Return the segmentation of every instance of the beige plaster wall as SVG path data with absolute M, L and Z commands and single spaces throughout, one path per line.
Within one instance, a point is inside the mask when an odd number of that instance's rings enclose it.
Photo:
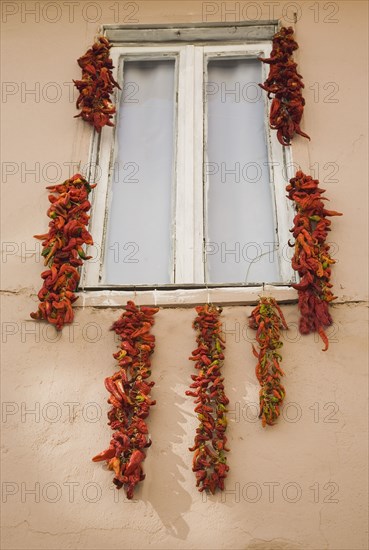
M 47 195 L 44 186 L 70 176 L 68 163 L 87 164 L 90 129 L 74 117 L 73 90 L 68 83 L 80 75 L 75 60 L 91 44 L 100 24 L 118 22 L 152 23 L 225 20 L 227 10 L 236 9 L 236 15 L 255 17 L 255 2 L 82 2 L 66 3 L 38 2 L 2 2 L 2 11 L 2 258 L 2 452 L 3 547 L 7 549 L 30 548 L 114 548 L 361 549 L 367 548 L 366 522 L 367 456 L 367 2 L 257 2 L 265 19 L 274 5 L 274 17 L 290 24 L 297 9 L 296 36 L 300 45 L 297 60 L 304 78 L 306 103 L 304 128 L 312 137 L 306 160 L 298 157 L 304 146 L 297 138 L 294 157 L 307 170 L 315 167 L 331 201 L 331 207 L 344 212 L 344 217 L 335 220 L 331 237 L 338 259 L 333 279 L 340 304 L 333 306 L 334 326 L 329 330 L 330 350 L 324 355 L 316 338 L 297 335 L 298 312 L 295 304 L 283 308 L 291 325 L 283 350 L 287 395 L 284 415 L 278 426 L 264 431 L 254 417 L 257 394 L 250 344 L 253 335 L 245 328 L 250 306 L 224 308 L 224 327 L 227 335 L 226 388 L 231 401 L 229 418 L 230 470 L 225 496 L 203 497 L 195 490 L 189 448 L 196 425 L 191 400 L 184 397 L 193 365 L 186 359 L 194 346 L 191 309 L 165 309 L 158 314 L 155 329 L 157 345 L 153 366 L 155 406 L 149 420 L 153 442 L 144 465 L 147 477 L 134 502 L 127 502 L 122 492 L 111 491 L 111 475 L 89 458 L 107 445 L 110 435 L 105 418 L 107 407 L 103 379 L 115 370 L 112 354 L 117 344 L 108 328 L 121 312 L 116 309 L 77 308 L 75 324 L 56 337 L 52 328 L 29 320 L 29 312 L 34 310 L 42 265 L 32 235 L 46 229 Z M 334 183 L 328 179 L 333 167 L 337 171 Z

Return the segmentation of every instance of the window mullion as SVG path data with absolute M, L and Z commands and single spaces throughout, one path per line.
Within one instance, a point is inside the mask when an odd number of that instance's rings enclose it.
M 202 133 L 202 120 L 199 116 L 199 93 L 202 98 L 202 85 L 199 90 L 195 88 L 199 86 L 197 68 L 199 55 L 195 46 L 189 45 L 180 53 L 178 92 L 178 123 L 176 193 L 176 256 L 175 283 L 203 282 L 201 274 L 201 242 L 202 231 L 198 217 L 200 209 L 202 221 L 202 195 L 201 178 L 202 154 L 199 148 L 202 139 L 199 134 Z M 195 257 L 200 254 L 200 260 Z

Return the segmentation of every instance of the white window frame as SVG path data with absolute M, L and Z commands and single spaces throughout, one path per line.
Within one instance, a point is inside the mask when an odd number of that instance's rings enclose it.
M 204 275 L 203 247 L 206 237 L 203 233 L 203 197 L 206 193 L 204 171 L 207 162 L 206 139 L 207 103 L 205 99 L 206 67 L 208 60 L 222 57 L 226 58 L 269 57 L 272 47 L 271 40 L 255 40 L 251 33 L 251 41 L 230 43 L 206 41 L 203 32 L 219 34 L 227 33 L 226 25 L 212 25 L 210 29 L 200 30 L 201 42 L 188 43 L 150 43 L 150 37 L 140 45 L 136 43 L 125 44 L 117 43 L 111 50 L 115 77 L 119 82 L 124 59 L 175 59 L 175 75 L 178 93 L 174 93 L 178 111 L 176 127 L 175 190 L 175 267 L 175 277 L 170 284 L 157 287 L 147 285 L 127 286 L 107 285 L 101 282 L 103 265 L 103 245 L 106 234 L 110 179 L 115 160 L 116 140 L 116 128 L 103 128 L 101 134 L 93 133 L 90 150 L 90 166 L 100 168 L 90 170 L 89 181 L 98 181 L 98 186 L 93 190 L 90 227 L 95 243 L 92 253 L 94 260 L 85 263 L 82 272 L 80 287 L 90 305 L 121 305 L 127 299 L 140 297 L 141 303 L 188 304 L 212 300 L 226 303 L 253 302 L 262 285 L 256 287 L 249 284 L 207 285 Z M 263 92 L 265 107 L 265 126 L 267 131 L 270 179 L 274 201 L 275 224 L 279 243 L 287 243 L 293 221 L 294 211 L 285 193 L 286 179 L 293 177 L 296 169 L 292 160 L 291 147 L 281 147 L 276 137 L 276 132 L 270 129 L 268 121 L 270 102 Z M 289 262 L 280 260 L 280 272 L 283 283 L 265 286 L 286 300 L 295 299 L 297 294 L 289 285 L 297 279 Z M 267 77 L 269 66 L 262 64 L 263 82 Z M 114 101 L 118 106 L 122 91 L 116 90 Z M 158 29 L 150 28 L 156 38 L 161 35 Z M 96 258 L 96 249 L 102 252 L 98 262 Z M 185 41 L 185 33 L 181 30 L 181 39 Z M 111 34 L 115 33 L 116 26 L 111 26 Z M 194 112 L 194 116 L 185 116 L 187 112 Z M 179 32 L 171 28 L 169 32 Z

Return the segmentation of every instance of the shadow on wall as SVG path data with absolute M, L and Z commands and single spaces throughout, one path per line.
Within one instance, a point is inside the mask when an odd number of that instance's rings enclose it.
M 150 426 L 153 443 L 149 450 L 150 458 L 146 461 L 145 468 L 147 475 L 142 488 L 142 497 L 137 492 L 137 497 L 155 510 L 160 518 L 168 534 L 185 541 L 189 532 L 189 526 L 183 518 L 183 514 L 190 509 L 192 502 L 192 497 L 180 484 L 186 480 L 180 470 L 190 469 L 191 459 L 191 454 L 186 447 L 188 454 L 186 462 L 181 458 L 181 446 L 187 432 L 189 423 L 186 411 L 182 411 L 186 399 L 180 395 L 183 385 L 183 377 L 179 375 L 177 368 L 173 367 L 167 370 L 163 370 L 159 376 L 152 378 L 157 380 L 152 393 L 160 404 L 160 412 L 154 407 L 150 416 Z M 165 378 L 165 389 L 160 387 L 160 382 Z M 186 431 L 182 425 L 187 427 Z

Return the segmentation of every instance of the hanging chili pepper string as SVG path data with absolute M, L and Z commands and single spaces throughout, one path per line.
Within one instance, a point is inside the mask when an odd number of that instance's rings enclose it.
M 221 332 L 222 327 L 219 317 L 222 310 L 212 305 L 208 305 L 195 307 L 198 314 L 194 321 L 193 326 L 198 333 L 197 340 L 198 347 L 192 353 L 191 360 L 196 361 L 195 367 L 199 373 L 191 375 L 193 382 L 190 387 L 192 391 L 186 391 L 186 395 L 195 397 L 196 408 L 195 408 L 200 424 L 196 431 L 194 446 L 189 450 L 194 451 L 193 462 L 193 471 L 195 472 L 199 491 L 210 490 L 214 495 L 216 488 L 224 490 L 224 480 L 230 467 L 226 463 L 226 457 L 225 452 L 230 451 L 226 446 L 227 439 L 225 435 L 227 422 L 226 415 L 226 406 L 229 402 L 224 392 L 223 378 L 220 373 L 223 365 L 225 344 Z
M 78 63 L 82 70 L 82 79 L 73 81 L 80 94 L 76 103 L 77 109 L 81 109 L 81 113 L 74 118 L 81 117 L 95 128 L 96 132 L 101 132 L 102 127 L 106 125 L 110 126 L 114 126 L 111 120 L 116 111 L 115 107 L 111 101 L 110 97 L 113 92 L 115 87 L 120 89 L 119 85 L 115 80 L 112 73 L 113 65 L 110 56 L 110 50 L 111 46 L 108 40 L 104 37 L 99 37 L 97 41 L 83 56 L 78 59 Z
M 337 212 L 325 209 L 323 201 L 328 199 L 321 195 L 326 191 L 318 187 L 319 181 L 298 171 L 287 187 L 288 198 L 294 202 L 297 212 L 294 221 L 294 226 L 291 231 L 295 239 L 294 248 L 294 255 L 292 259 L 292 268 L 298 272 L 301 278 L 300 283 L 291 285 L 298 290 L 299 299 L 298 303 L 301 314 L 299 329 L 302 334 L 308 334 L 312 332 L 318 332 L 325 345 L 324 352 L 328 349 L 329 342 L 324 329 L 332 324 L 333 320 L 329 312 L 329 303 L 336 298 L 331 291 L 332 285 L 330 281 L 331 275 L 331 266 L 336 262 L 331 257 L 329 252 L 330 248 L 326 240 L 331 224 L 327 217 L 343 215 Z
M 298 48 L 298 44 L 293 38 L 293 31 L 292 27 L 287 28 L 283 27 L 273 36 L 273 47 L 270 58 L 259 58 L 262 62 L 270 65 L 270 69 L 268 77 L 264 84 L 258 85 L 267 92 L 269 100 L 274 94 L 270 110 L 270 127 L 277 130 L 277 137 L 280 143 L 285 146 L 290 145 L 292 139 L 296 133 L 309 139 L 311 138 L 301 130 L 300 125 L 303 113 L 305 102 L 301 91 L 304 86 L 301 75 L 297 71 L 297 64 L 294 62 L 292 54 Z
M 249 318 L 249 326 L 257 331 L 256 335 L 256 339 L 259 349 L 257 350 L 252 346 L 253 353 L 258 361 L 256 368 L 256 375 L 261 387 L 259 394 L 260 404 L 260 411 L 259 418 L 261 418 L 263 427 L 274 424 L 280 414 L 280 408 L 283 402 L 285 395 L 285 390 L 281 382 L 281 377 L 285 374 L 279 365 L 282 359 L 279 351 L 283 344 L 280 339 L 280 328 L 288 329 L 284 316 L 275 299 L 268 297 L 261 297 L 259 304 L 252 312 Z
M 101 461 L 107 461 L 108 468 L 114 471 L 114 477 L 113 482 L 119 490 L 124 485 L 128 499 L 132 499 L 136 485 L 145 478 L 142 467 L 142 463 L 146 456 L 144 449 L 151 445 L 151 441 L 148 436 L 148 428 L 145 420 L 148 416 L 151 408 L 156 402 L 152 400 L 149 394 L 155 382 L 146 382 L 151 375 L 151 365 L 150 356 L 154 353 L 155 343 L 155 337 L 149 333 L 154 322 L 154 315 L 158 312 L 158 308 L 137 307 L 132 301 L 128 301 L 125 312 L 113 325 L 111 329 L 121 338 L 120 350 L 112 356 L 118 360 L 119 370 L 110 377 L 105 379 L 105 385 L 110 395 L 107 402 L 113 406 L 108 413 L 109 425 L 114 432 L 108 449 L 95 456 L 92 460 L 96 462 Z
M 90 185 L 79 173 L 62 183 L 63 184 L 46 187 L 53 193 L 48 196 L 51 205 L 46 213 L 51 220 L 48 233 L 41 235 L 35 235 L 36 239 L 42 240 L 44 263 L 49 269 L 40 274 L 45 281 L 38 294 L 40 302 L 37 312 L 31 314 L 31 318 L 39 320 L 45 320 L 54 325 L 60 331 L 66 323 L 72 323 L 74 316 L 72 305 L 78 298 L 74 293 L 77 289 L 80 278 L 78 268 L 92 256 L 86 256 L 82 246 L 86 244 L 93 244 L 92 238 L 86 227 L 89 220 L 88 212 L 91 206 L 88 197 L 91 190 L 96 185 Z

